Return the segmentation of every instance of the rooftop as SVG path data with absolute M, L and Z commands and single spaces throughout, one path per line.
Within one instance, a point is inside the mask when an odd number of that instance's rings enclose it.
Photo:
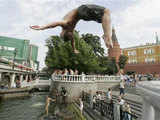
M 123 48 L 123 50 L 132 49 L 140 48 L 147 47 L 160 46 L 160 44 L 154 43 L 147 43 L 144 45 L 133 46 L 131 47 Z

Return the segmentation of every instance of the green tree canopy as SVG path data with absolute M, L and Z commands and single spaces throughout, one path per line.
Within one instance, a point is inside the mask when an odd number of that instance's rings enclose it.
M 91 72 L 95 72 L 98 68 L 99 70 L 99 64 L 98 59 L 94 53 L 92 47 L 86 43 L 83 39 L 81 39 L 78 33 L 79 32 L 74 32 L 74 37 L 76 45 L 76 47 L 79 51 L 80 52 L 79 54 L 75 54 L 73 53 L 70 41 L 68 42 L 64 42 L 61 38 L 57 36 L 53 36 L 45 42 L 47 43 L 48 50 L 45 62 L 47 66 L 50 70 L 55 69 L 62 69 L 66 68 L 70 69 L 77 69 L 80 71 L 87 72 L 85 73 Z
M 108 59 L 107 68 L 107 74 L 111 75 L 115 75 L 118 71 L 117 65 L 116 64 L 116 60 L 113 56 L 113 58 Z
M 92 48 L 94 53 L 95 53 L 96 56 L 103 56 L 104 54 L 104 48 L 101 47 L 100 38 L 101 37 L 92 34 L 86 33 L 88 34 L 82 34 L 82 38 L 87 44 L 91 45 Z
M 117 71 L 116 64 L 114 59 L 108 59 L 108 57 L 105 57 L 104 54 L 104 50 L 101 46 L 100 42 L 100 38 L 91 34 L 82 35 L 82 37 L 80 37 L 79 33 L 75 31 L 74 33 L 75 45 L 77 49 L 78 49 L 80 53 L 78 54 L 74 54 L 73 49 L 72 51 L 71 41 L 65 42 L 58 36 L 52 36 L 48 39 L 46 41 L 46 45 L 48 48 L 47 56 L 46 57 L 45 62 L 47 67 L 51 74 L 55 69 L 59 69 L 64 70 L 65 68 L 74 70 L 76 69 L 80 72 L 90 73 L 109 74 L 115 74 Z
M 119 58 L 119 60 L 118 64 L 120 68 L 120 69 L 124 69 L 125 66 L 127 62 L 128 58 L 127 56 L 123 55 L 122 54 Z

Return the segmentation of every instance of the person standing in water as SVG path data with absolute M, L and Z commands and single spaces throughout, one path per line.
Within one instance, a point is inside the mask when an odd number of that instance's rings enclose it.
M 46 102 L 45 110 L 47 117 L 48 115 L 48 108 L 50 104 L 50 100 L 51 101 L 55 102 L 55 99 L 53 99 L 48 96 L 47 95 Z

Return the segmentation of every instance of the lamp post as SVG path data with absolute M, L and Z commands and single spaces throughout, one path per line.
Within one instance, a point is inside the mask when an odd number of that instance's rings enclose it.
M 14 54 L 13 60 L 13 64 L 12 68 L 14 71 L 14 66 L 15 58 L 17 54 L 17 49 L 16 47 L 13 54 Z

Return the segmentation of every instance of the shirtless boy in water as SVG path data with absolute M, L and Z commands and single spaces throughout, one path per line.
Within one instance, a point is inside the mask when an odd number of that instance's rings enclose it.
M 55 99 L 53 99 L 47 96 L 46 101 L 45 111 L 47 116 L 48 116 L 48 108 L 50 104 L 50 101 L 53 101 L 54 103 Z
M 31 26 L 29 27 L 35 30 L 43 30 L 53 28 L 59 26 L 63 27 L 62 28 L 62 31 L 60 35 L 64 40 L 65 41 L 71 40 L 71 42 L 74 53 L 79 53 L 77 49 L 75 47 L 75 42 L 73 36 L 74 29 L 79 20 L 91 21 L 95 21 L 99 23 L 102 23 L 102 27 L 104 32 L 103 38 L 106 45 L 106 47 L 111 48 L 113 47 L 111 36 L 111 28 L 110 11 L 108 9 L 101 6 L 96 5 L 92 5 L 86 4 L 87 5 L 82 5 L 75 9 L 74 9 L 71 11 L 66 15 L 64 17 L 62 21 L 55 22 L 42 26 L 34 25 L 36 26 Z

